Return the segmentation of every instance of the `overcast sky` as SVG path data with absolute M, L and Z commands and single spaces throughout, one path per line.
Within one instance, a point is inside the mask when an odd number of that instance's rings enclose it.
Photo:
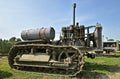
M 106 39 L 106 37 L 111 38 L 116 40 L 120 40 L 120 0 L 0 0 L 0 38 L 4 39 L 8 39 L 11 37 L 15 36 L 20 38 L 20 34 L 22 30 L 29 29 L 31 29 L 43 27 L 49 27 L 51 26 L 55 28 L 56 32 L 56 38 L 58 38 L 62 27 L 64 26 L 68 26 L 72 24 L 72 6 L 75 1 L 77 5 L 76 10 L 76 21 L 80 23 L 82 25 L 88 26 L 91 25 L 95 25 L 97 22 L 102 24 L 103 30 L 104 39 Z

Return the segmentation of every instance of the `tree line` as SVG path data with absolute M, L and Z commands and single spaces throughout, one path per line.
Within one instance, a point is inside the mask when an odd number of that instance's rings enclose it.
M 21 39 L 20 38 L 12 37 L 8 40 L 4 39 L 5 40 L 1 39 L 0 40 L 0 54 L 8 54 L 9 51 L 12 46 L 13 45 L 17 42 L 21 41 Z

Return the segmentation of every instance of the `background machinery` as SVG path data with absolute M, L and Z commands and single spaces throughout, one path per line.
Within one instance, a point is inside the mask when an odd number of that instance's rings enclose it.
M 113 54 L 114 56 L 115 52 L 119 51 L 119 41 L 106 41 L 104 42 L 103 43 L 103 53 L 106 54 Z
M 15 69 L 27 71 L 31 71 L 43 73 L 48 74 L 54 74 L 65 75 L 74 76 L 80 72 L 81 71 L 84 64 L 84 62 L 83 58 L 86 54 L 89 57 L 94 58 L 94 55 L 91 53 L 100 53 L 102 50 L 102 29 L 101 25 L 97 23 L 96 25 L 92 26 L 85 27 L 84 25 L 79 25 L 77 22 L 75 25 L 75 11 L 76 5 L 74 2 L 73 9 L 73 24 L 69 26 L 65 27 L 62 27 L 60 37 L 60 39 L 56 41 L 54 41 L 55 33 L 55 31 L 53 27 L 47 28 L 34 29 L 26 30 L 22 31 L 21 35 L 21 39 L 22 37 L 23 41 L 17 43 L 10 49 L 8 59 L 10 67 Z M 90 32 L 91 27 L 92 28 L 94 28 L 94 32 Z

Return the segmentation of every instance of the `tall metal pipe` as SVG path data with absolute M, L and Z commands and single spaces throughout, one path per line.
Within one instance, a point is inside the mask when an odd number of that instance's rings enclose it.
M 73 26 L 75 26 L 75 13 L 76 3 L 74 3 L 73 6 Z

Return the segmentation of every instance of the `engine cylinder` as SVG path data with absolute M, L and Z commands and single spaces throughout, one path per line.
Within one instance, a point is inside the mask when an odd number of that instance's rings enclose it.
M 41 40 L 39 39 L 46 40 L 53 40 L 55 36 L 55 31 L 53 27 L 49 27 L 51 28 L 43 28 L 35 29 L 23 30 L 21 33 L 21 38 L 24 40 Z

